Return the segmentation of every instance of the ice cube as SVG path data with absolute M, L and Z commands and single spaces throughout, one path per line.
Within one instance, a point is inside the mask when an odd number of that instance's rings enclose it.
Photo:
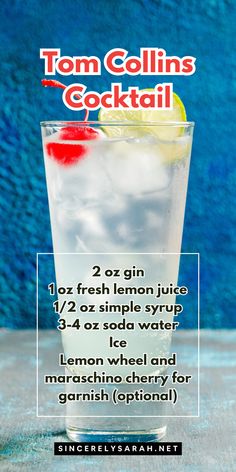
M 161 157 L 158 152 L 158 146 L 150 143 L 140 141 L 139 142 L 127 141 L 113 143 L 110 146 L 109 153 L 106 157 L 106 168 L 111 181 L 112 186 L 114 190 L 120 193 L 133 195 L 149 193 L 162 190 L 168 186 L 170 177 L 169 176 L 168 168 L 163 163 Z

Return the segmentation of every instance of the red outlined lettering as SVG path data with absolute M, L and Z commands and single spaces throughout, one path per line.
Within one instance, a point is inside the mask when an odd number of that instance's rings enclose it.
M 82 97 L 87 87 L 82 84 L 72 84 L 67 87 L 66 88 L 63 93 L 62 98 L 64 103 L 66 107 L 72 110 L 80 110 L 84 108 L 83 102 L 82 101 Z M 81 98 L 79 96 L 80 94 Z
M 115 62 L 116 59 L 125 59 L 128 53 L 128 51 L 122 48 L 118 49 L 114 48 L 116 49 L 112 49 L 105 55 L 104 60 L 104 65 L 107 71 L 114 75 L 123 75 L 125 71 L 123 65 L 122 66 L 118 66 Z
M 58 57 L 60 57 L 60 49 L 58 48 L 45 48 L 47 49 L 40 48 L 40 58 L 45 60 L 45 75 L 55 75 L 55 62 Z
M 111 87 L 111 91 L 106 91 L 101 94 L 94 91 L 89 91 L 85 93 L 87 87 L 82 84 L 73 84 L 67 87 L 66 88 L 63 93 L 63 101 L 65 105 L 72 110 L 80 110 L 84 108 L 88 110 L 96 110 L 100 108 L 117 109 L 159 109 L 166 110 L 172 109 L 173 105 L 173 84 L 169 83 L 157 84 L 154 90 L 146 91 L 141 91 L 136 87 L 129 87 L 127 91 L 122 91 L 122 83 L 113 83 Z

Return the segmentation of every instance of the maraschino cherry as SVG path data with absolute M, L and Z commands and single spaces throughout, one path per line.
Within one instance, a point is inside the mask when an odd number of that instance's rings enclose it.
M 88 151 L 88 147 L 85 145 L 73 143 L 67 143 L 53 142 L 54 141 L 46 143 L 46 149 L 48 156 L 56 160 L 59 164 L 64 165 L 71 165 L 77 162 L 86 155 Z M 65 141 L 67 140 L 72 141 L 84 141 L 97 139 L 100 137 L 100 133 L 95 129 L 89 126 L 73 126 L 73 122 L 72 125 L 60 129 L 58 139 Z M 65 90 L 66 86 L 57 80 L 53 80 L 43 79 L 41 84 L 46 87 L 48 86 L 61 88 Z M 86 110 L 84 122 L 88 121 L 89 112 Z

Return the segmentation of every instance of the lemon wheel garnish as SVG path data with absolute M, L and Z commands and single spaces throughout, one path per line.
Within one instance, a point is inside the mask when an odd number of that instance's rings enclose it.
M 149 135 L 157 138 L 157 144 L 166 161 L 172 161 L 181 159 L 189 154 L 191 145 L 189 140 L 184 137 L 184 127 L 181 127 L 180 122 L 186 122 L 187 119 L 185 107 L 179 96 L 173 92 L 173 106 L 172 110 L 155 110 L 151 109 L 143 110 L 118 110 L 100 109 L 98 117 L 99 121 L 108 122 L 116 122 L 113 127 L 104 125 L 103 129 L 108 136 L 113 137 L 121 136 L 126 137 L 140 137 Z M 129 127 L 118 125 L 119 120 L 127 125 L 132 122 Z M 142 91 L 152 91 L 155 89 L 145 89 Z M 145 123 L 152 122 L 150 126 Z M 144 126 L 141 122 L 145 122 Z

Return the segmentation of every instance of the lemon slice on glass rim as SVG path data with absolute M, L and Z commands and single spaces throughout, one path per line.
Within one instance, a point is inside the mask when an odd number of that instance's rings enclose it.
M 103 125 L 102 129 L 110 138 L 123 137 L 137 138 L 147 136 L 155 138 L 158 146 L 166 161 L 172 161 L 182 159 L 190 153 L 191 149 L 191 141 L 188 136 L 184 136 L 184 128 L 178 123 L 187 121 L 186 111 L 183 103 L 177 94 L 173 92 L 173 106 L 172 110 L 158 110 L 148 109 L 130 110 L 126 109 L 118 110 L 112 110 L 101 108 L 97 119 L 102 122 L 114 122 L 114 126 L 109 126 Z M 153 91 L 153 89 L 146 89 L 142 91 Z M 131 123 L 129 127 L 123 125 Z M 119 122 L 123 123 L 119 127 Z

